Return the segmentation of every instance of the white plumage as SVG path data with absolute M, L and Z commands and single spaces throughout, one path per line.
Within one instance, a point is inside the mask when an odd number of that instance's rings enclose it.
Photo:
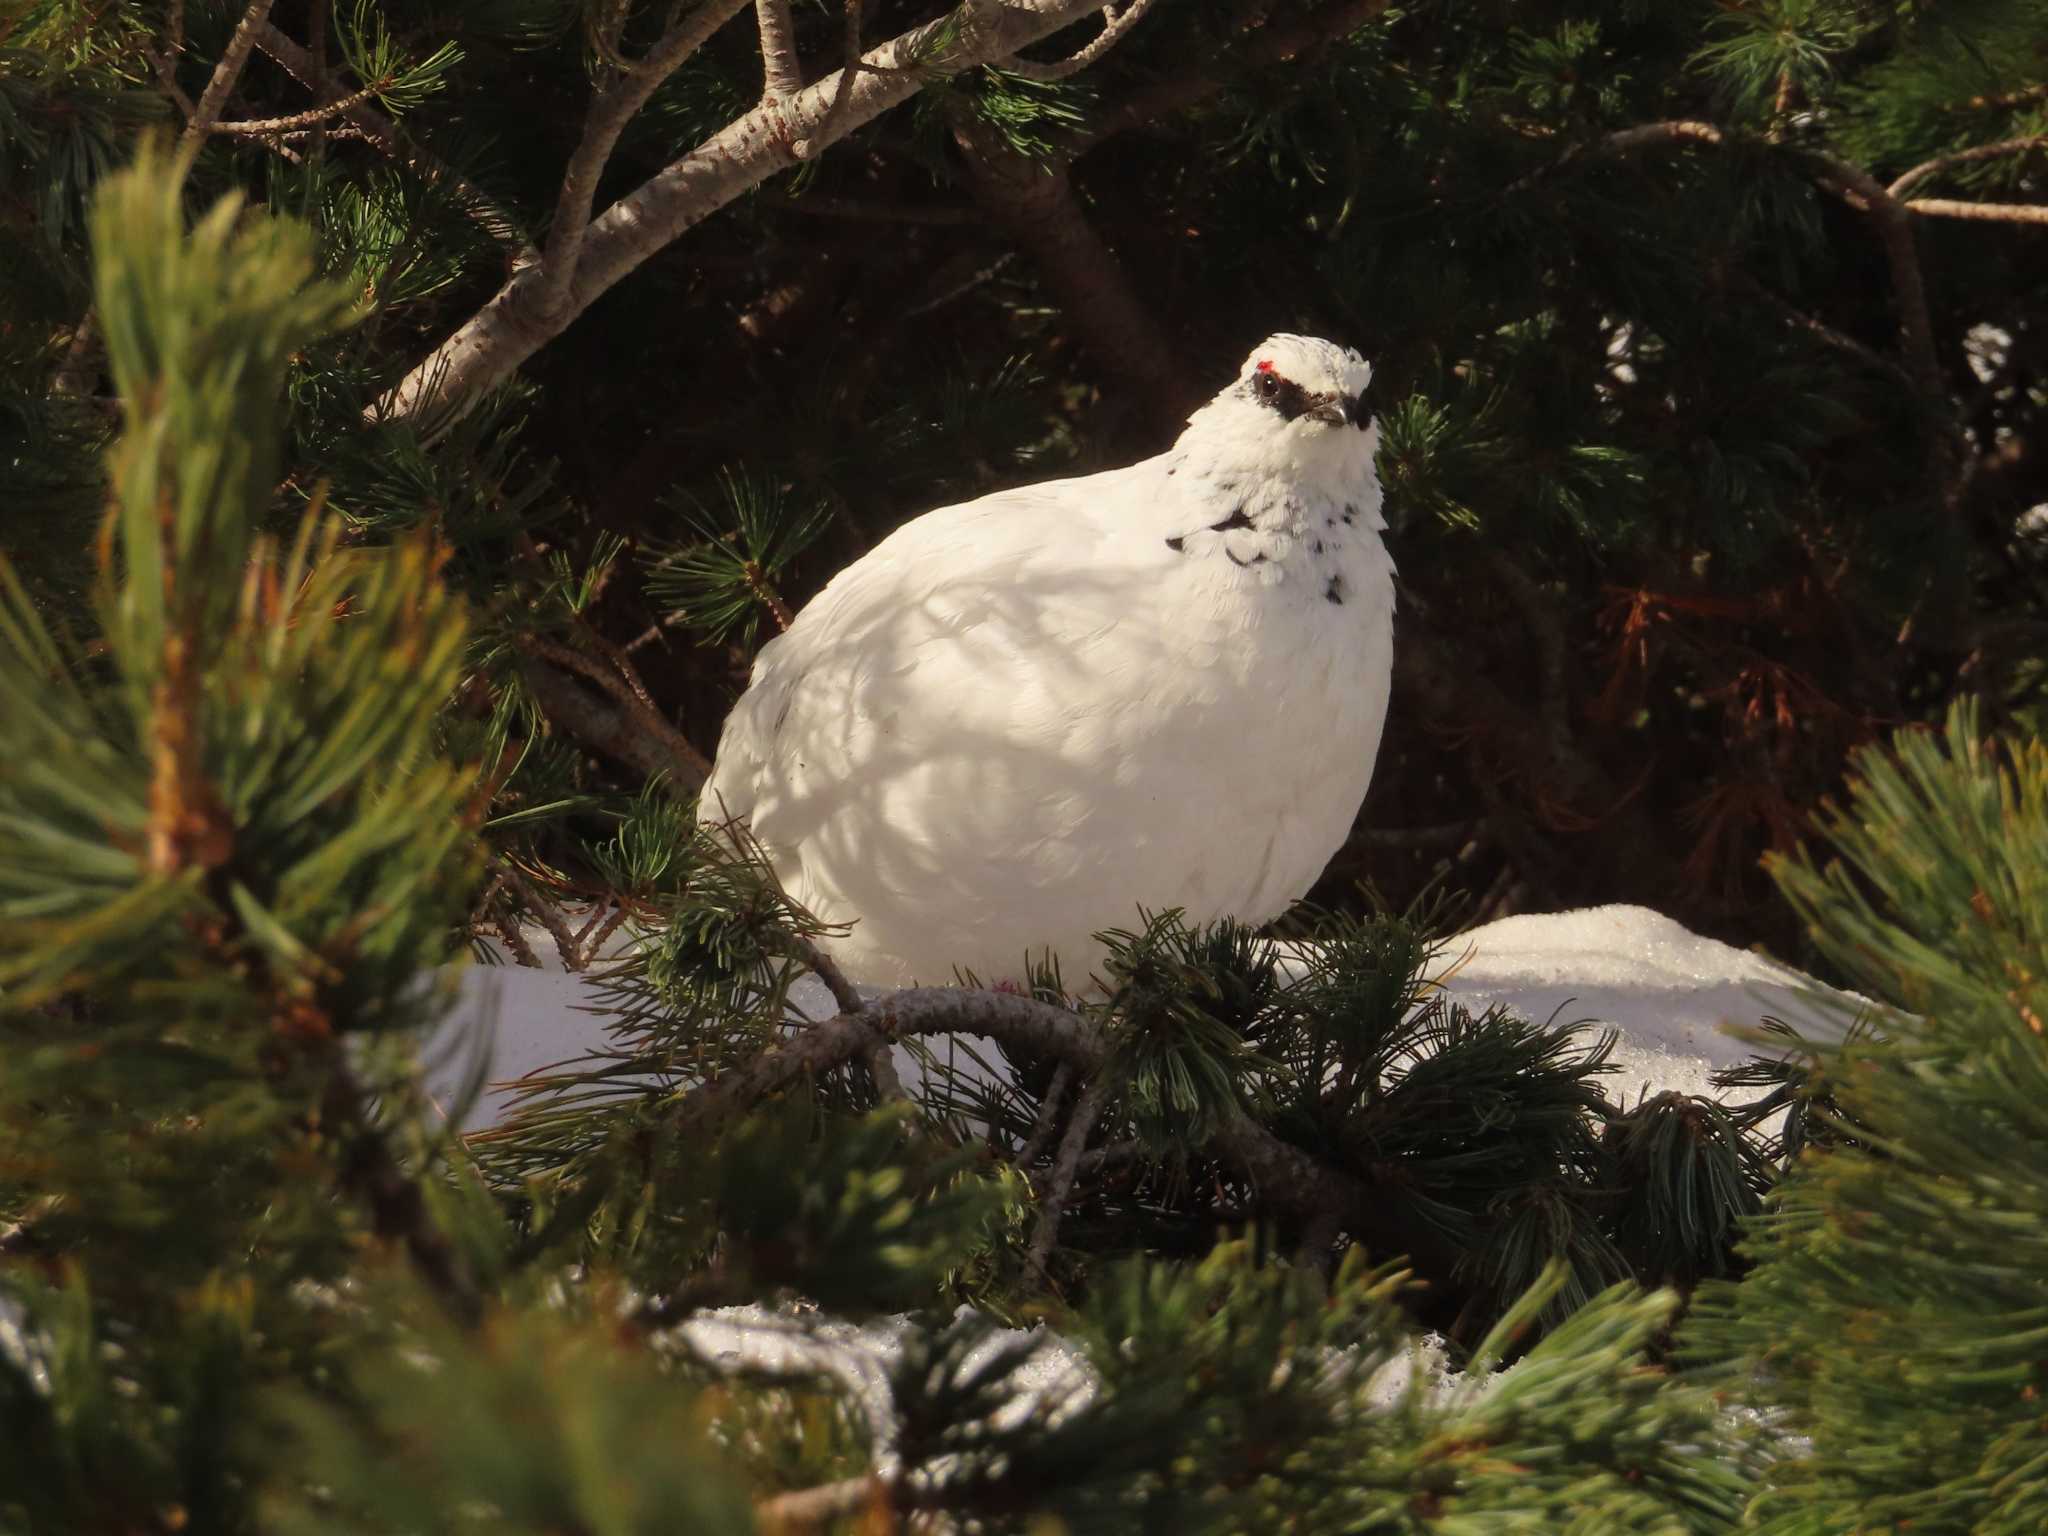
M 949 982 L 960 967 L 987 981 L 1022 977 L 1025 957 L 1053 948 L 1074 985 L 1100 960 L 1095 931 L 1137 926 L 1140 911 L 1182 907 L 1192 920 L 1268 921 L 1305 893 L 1346 837 L 1368 784 L 1383 725 L 1391 671 L 1393 592 L 1362 357 L 1323 340 L 1280 334 L 1263 344 L 1166 453 L 1122 469 L 990 495 L 915 518 L 837 576 L 757 658 L 749 688 L 729 716 L 699 814 L 705 824 L 746 821 L 791 896 L 822 918 L 855 926 L 832 950 L 855 979 L 874 985 Z

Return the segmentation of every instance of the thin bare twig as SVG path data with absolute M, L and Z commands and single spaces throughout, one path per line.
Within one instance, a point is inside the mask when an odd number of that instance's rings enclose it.
M 365 135 L 366 140 L 392 160 L 411 169 L 430 185 L 446 190 L 454 204 L 507 251 L 513 272 L 535 264 L 539 256 L 515 217 L 489 195 L 435 157 L 413 145 L 391 120 L 364 101 L 344 110 L 343 116 Z M 318 98 L 325 99 L 329 89 L 325 61 L 268 23 L 257 32 L 256 45 Z
M 541 265 L 540 282 L 532 300 L 543 314 L 555 315 L 566 304 L 591 224 L 591 209 L 602 172 L 627 125 L 672 73 L 743 7 L 747 0 L 704 0 L 663 33 L 647 53 L 594 95 L 586 113 L 583 132 L 563 174 L 550 236 Z
M 567 972 L 581 972 L 586 968 L 587 960 L 576 935 L 572 933 L 559 910 L 541 894 L 517 867 L 508 861 L 497 861 L 496 869 L 507 885 L 518 894 L 526 908 L 552 936 Z
M 1083 1149 L 1113 1090 L 1112 1073 L 1106 1068 L 1091 1076 L 1070 1117 L 1053 1167 L 1045 1183 L 1039 1217 L 1027 1250 L 1026 1270 L 1036 1281 L 1043 1283 L 1066 1203 L 1071 1195 Z
M 1015 1160 L 1019 1167 L 1028 1168 L 1042 1155 L 1057 1122 L 1058 1110 L 1070 1084 L 1074 1069 L 1071 1063 L 1063 1061 L 1056 1067 L 1046 1094 L 1040 1105 L 1033 1127 Z
M 268 119 L 239 120 L 212 124 L 207 131 L 217 135 L 255 136 L 287 133 L 309 128 L 348 113 L 350 109 L 372 100 L 388 85 L 388 81 L 376 86 L 367 86 L 349 95 L 301 113 Z
M 1048 82 L 1064 80 L 1097 61 L 1129 33 L 1152 6 L 1155 0 L 1130 0 L 1120 11 L 1113 3 L 1104 9 L 1104 28 L 1095 38 L 1067 58 L 1055 62 L 1043 63 L 1014 57 L 1002 65 L 1004 71 L 1037 81 Z
M 265 25 L 274 0 L 254 0 L 244 12 L 191 115 L 181 136 L 181 146 L 192 145 L 206 135 L 218 121 L 229 97 L 236 85 L 257 42 L 259 32 Z
M 801 934 L 791 934 L 788 941 L 797 956 L 827 988 L 843 1016 L 862 1013 L 868 1003 L 836 962 L 821 946 Z M 863 1052 L 863 1059 L 874 1081 L 878 1094 L 884 1102 L 907 1102 L 908 1095 L 896 1070 L 891 1049 L 885 1044 L 878 1044 Z
M 2048 224 L 2048 205 L 1983 203 L 1943 199 L 1916 199 L 1901 205 L 1908 211 L 1918 215 L 1997 222 Z
M 1979 146 L 1934 157 L 1910 169 L 1891 183 L 1887 190 L 1895 198 L 1903 197 L 1907 190 L 1922 180 L 1958 165 L 2021 154 L 2048 147 L 2048 135 L 2032 135 Z

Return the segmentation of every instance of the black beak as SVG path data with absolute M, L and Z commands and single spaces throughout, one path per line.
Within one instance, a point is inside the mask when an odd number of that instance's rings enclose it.
M 1311 397 L 1308 414 L 1315 419 L 1334 425 L 1349 424 L 1362 429 L 1371 425 L 1372 415 L 1362 392 L 1355 396 L 1343 396 L 1335 394 L 1323 394 Z

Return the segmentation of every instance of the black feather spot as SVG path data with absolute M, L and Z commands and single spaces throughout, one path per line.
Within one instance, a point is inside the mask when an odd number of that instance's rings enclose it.
M 1320 554 L 1324 552 L 1324 546 L 1322 540 L 1315 540 L 1312 545 L 1312 549 L 1315 554 Z
M 1326 586 L 1325 595 L 1326 600 L 1335 605 L 1344 605 L 1342 576 L 1332 576 Z
M 1168 537 L 1164 542 L 1169 548 L 1177 553 L 1184 552 L 1184 537 Z
M 1253 525 L 1241 505 L 1226 519 L 1210 526 L 1211 530 L 1220 532 L 1236 529 L 1253 529 Z
M 1248 568 L 1252 565 L 1265 562 L 1268 557 L 1262 553 L 1256 554 L 1249 560 L 1242 559 L 1226 546 L 1225 553 L 1239 567 Z

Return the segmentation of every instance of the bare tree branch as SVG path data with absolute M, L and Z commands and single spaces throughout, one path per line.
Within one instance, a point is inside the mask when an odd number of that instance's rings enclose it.
M 511 278 L 486 305 L 409 373 L 373 410 L 400 419 L 464 404 L 505 379 L 600 296 L 688 229 L 773 175 L 800 163 L 793 144 L 807 138 L 829 143 L 911 97 L 925 81 L 1009 57 L 1019 49 L 1102 7 L 1103 0 L 968 0 L 961 10 L 907 31 L 865 54 L 838 123 L 824 123 L 844 70 L 810 85 L 786 103 L 753 108 L 591 220 L 578 241 L 575 270 L 558 307 L 538 303 L 542 288 L 553 279 L 548 260 Z M 739 0 L 707 0 L 707 6 L 723 7 Z
M 1167 424 L 1177 424 L 1197 402 L 1190 392 L 1191 371 L 1179 365 L 1169 342 L 1126 269 L 1089 220 L 1074 189 L 1066 163 L 1049 164 L 1023 155 L 1003 142 L 988 125 L 963 112 L 954 114 L 953 133 L 969 171 L 975 196 L 1033 261 L 1103 367 L 1123 377 Z
M 2040 149 L 2048 149 L 2048 135 L 2033 135 L 1979 146 L 1932 158 L 1910 169 L 1891 183 L 1887 190 L 1892 197 L 1899 198 L 1920 181 L 1954 166 L 2025 153 Z
M 611 667 L 573 648 L 538 636 L 526 635 L 516 640 L 519 650 L 587 678 L 613 696 L 666 751 L 671 771 L 681 770 L 691 788 L 699 787 L 710 775 L 711 764 L 663 715 L 628 662 L 624 668 Z
M 217 135 L 255 136 L 286 133 L 311 127 L 346 113 L 352 108 L 373 100 L 383 86 L 371 86 L 302 113 L 269 119 L 240 120 L 213 124 L 207 131 Z
M 1027 1250 L 1026 1272 L 1042 1284 L 1066 1203 L 1072 1191 L 1083 1149 L 1115 1086 L 1112 1072 L 1104 1067 L 1090 1078 L 1073 1110 L 1053 1166 L 1044 1187 L 1039 1217 Z
M 181 147 L 193 145 L 207 134 L 219 119 L 229 97 L 239 80 L 261 30 L 265 25 L 274 0 L 254 0 L 244 12 L 191 115 L 181 137 Z
M 696 792 L 708 775 L 686 760 L 674 756 L 637 723 L 637 717 L 584 688 L 562 670 L 536 658 L 529 658 L 520 671 L 529 691 L 547 720 L 591 749 L 651 777 L 664 774 L 672 792 L 680 797 Z
M 583 133 L 565 171 L 550 235 L 532 302 L 542 314 L 550 317 L 580 311 L 581 305 L 568 309 L 585 242 L 592 226 L 591 209 L 602 172 L 627 125 L 672 73 L 743 7 L 747 0 L 704 0 L 672 25 L 642 58 L 627 65 L 621 75 L 596 93 L 587 112 Z
M 1041 63 L 1021 58 L 1010 60 L 1003 66 L 1007 71 L 1036 81 L 1051 82 L 1068 78 L 1097 61 L 1121 40 L 1149 10 L 1155 0 L 1129 0 L 1121 11 L 1113 3 L 1104 10 L 1105 25 L 1095 39 L 1065 59 L 1049 63 Z
M 755 0 L 763 68 L 763 102 L 777 102 L 793 96 L 804 86 L 794 41 L 794 25 L 788 0 Z
M 2048 205 L 1983 203 L 1942 199 L 1916 199 L 1902 205 L 1913 214 L 1961 219 L 1999 222 L 2048 224 Z

